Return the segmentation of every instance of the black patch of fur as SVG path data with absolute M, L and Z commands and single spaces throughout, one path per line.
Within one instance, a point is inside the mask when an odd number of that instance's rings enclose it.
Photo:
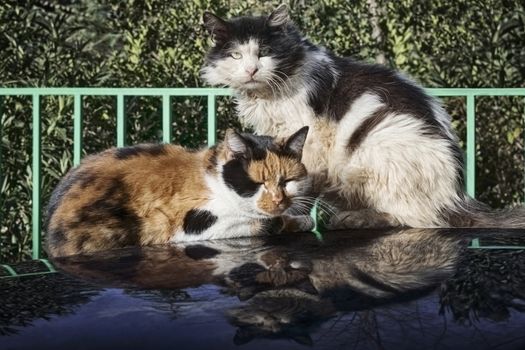
M 386 108 L 381 108 L 370 116 L 359 125 L 352 134 L 348 142 L 347 147 L 351 153 L 356 150 L 372 130 L 376 128 L 385 118 L 389 114 L 389 110 Z
M 183 223 L 183 228 L 186 234 L 195 235 L 201 234 L 204 231 L 212 226 L 216 222 L 218 218 L 209 211 L 208 210 L 192 209 L 186 214 Z
M 77 251 L 82 252 L 83 250 L 84 245 L 89 241 L 91 237 L 89 233 L 87 232 L 83 232 L 73 238 L 77 239 L 76 240 L 76 247 Z
M 141 220 L 129 206 L 130 200 L 130 196 L 124 183 L 118 179 L 112 179 L 103 196 L 78 210 L 78 218 L 75 222 L 71 223 L 72 228 L 76 228 L 88 225 L 101 225 L 115 230 L 115 234 L 108 243 L 108 246 L 117 247 L 121 247 L 129 245 L 138 245 L 141 228 Z
M 165 154 L 166 150 L 163 144 L 148 144 L 146 145 L 139 145 L 127 147 L 118 148 L 115 152 L 115 157 L 120 160 L 124 160 L 133 157 L 142 155 L 153 156 L 153 157 Z
M 59 183 L 52 193 L 50 200 L 47 207 L 47 211 L 46 222 L 45 226 L 47 227 L 53 215 L 60 204 L 64 196 L 75 184 L 79 184 L 83 189 L 90 184 L 96 179 L 95 175 L 83 172 L 78 170 L 78 167 L 70 171 Z
M 318 115 L 323 115 L 336 120 L 341 120 L 355 100 L 365 93 L 370 92 L 379 96 L 388 109 L 392 112 L 411 114 L 418 119 L 422 119 L 430 125 L 440 129 L 441 127 L 435 118 L 430 104 L 431 99 L 421 88 L 402 78 L 394 71 L 382 65 L 374 65 L 357 62 L 347 58 L 340 58 L 329 54 L 334 62 L 331 68 L 328 63 L 319 64 L 321 69 L 314 70 L 317 78 L 313 80 L 315 88 L 309 96 L 309 103 Z M 334 68 L 340 74 L 335 85 L 332 72 Z
M 252 181 L 248 174 L 246 170 L 246 160 L 242 159 L 234 159 L 224 164 L 222 174 L 224 182 L 226 183 L 228 187 L 235 191 L 236 193 L 242 197 L 250 197 L 254 195 L 257 191 L 261 185 Z
M 240 136 L 242 136 L 243 140 L 248 148 L 248 157 L 252 160 L 264 160 L 266 157 L 268 151 L 277 152 L 279 149 L 275 143 L 273 137 L 262 135 L 261 136 L 245 133 Z
M 249 150 L 248 154 L 251 160 L 264 160 L 266 157 L 268 152 L 271 152 L 283 157 L 295 158 L 300 160 L 301 154 L 289 148 L 285 145 L 281 144 L 275 142 L 275 138 L 270 136 L 262 135 L 258 135 L 243 133 L 241 135 L 247 146 Z
M 199 245 L 195 245 L 187 246 L 185 249 L 185 254 L 192 259 L 195 260 L 209 259 L 214 257 L 220 253 L 218 250 L 208 247 L 204 245 L 198 244 Z
M 59 224 L 55 229 L 51 230 L 48 229 L 47 234 L 46 240 L 47 244 L 48 247 L 52 247 L 54 248 L 63 246 L 66 242 L 67 241 L 64 229 L 62 224 Z

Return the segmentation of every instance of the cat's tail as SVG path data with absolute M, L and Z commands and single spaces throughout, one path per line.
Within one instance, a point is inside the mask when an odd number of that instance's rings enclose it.
M 453 210 L 448 213 L 448 218 L 449 224 L 453 227 L 482 228 L 495 228 L 518 229 L 525 229 L 525 207 L 519 206 L 507 209 L 493 209 L 481 202 L 465 195 L 464 200 Z

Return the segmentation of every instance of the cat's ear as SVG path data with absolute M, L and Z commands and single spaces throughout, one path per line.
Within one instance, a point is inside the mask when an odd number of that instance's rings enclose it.
M 287 5 L 283 3 L 283 4 L 279 5 L 269 16 L 267 22 L 270 27 L 280 27 L 288 23 L 290 20 L 288 9 Z
M 232 129 L 227 129 L 225 136 L 224 143 L 226 151 L 226 159 L 229 160 L 236 158 L 241 158 L 247 156 L 250 150 L 247 141 L 238 133 Z
M 203 15 L 203 19 L 204 25 L 207 30 L 213 37 L 215 41 L 220 42 L 224 42 L 229 38 L 230 34 L 230 24 L 226 21 L 217 16 L 216 15 L 206 11 Z
M 305 126 L 286 139 L 284 145 L 284 150 L 290 152 L 295 155 L 301 160 L 303 148 L 306 140 L 309 128 L 308 126 Z

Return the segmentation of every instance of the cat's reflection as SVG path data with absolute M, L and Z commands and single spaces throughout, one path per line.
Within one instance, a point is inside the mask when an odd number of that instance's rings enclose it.
M 243 305 L 228 311 L 229 320 L 239 328 L 235 337 L 235 343 L 245 343 L 256 337 L 281 337 L 293 339 L 302 344 L 310 343 L 309 328 L 335 315 L 339 311 L 359 310 L 381 304 L 414 298 L 432 290 L 441 282 L 454 274 L 461 250 L 465 245 L 460 238 L 435 230 L 408 229 L 379 234 L 372 238 L 361 237 L 329 238 L 325 244 L 317 247 L 308 244 L 290 249 L 282 247 L 260 253 L 258 257 L 260 265 L 246 264 L 232 270 L 226 278 L 229 288 L 233 288 L 236 294 L 248 301 Z
M 431 290 L 439 283 L 454 273 L 464 241 L 456 235 L 449 235 L 440 230 L 400 229 L 396 230 L 360 233 L 329 233 L 321 243 L 311 235 L 300 235 L 203 242 L 182 245 L 125 249 L 88 256 L 78 256 L 55 260 L 59 266 L 70 273 L 105 284 L 160 289 L 181 289 L 208 284 L 220 285 L 226 293 L 236 296 L 244 303 L 227 311 L 228 321 L 239 328 L 234 340 L 238 345 L 257 337 L 290 338 L 304 344 L 310 343 L 309 332 L 312 327 L 344 310 L 358 310 L 375 305 L 418 296 Z

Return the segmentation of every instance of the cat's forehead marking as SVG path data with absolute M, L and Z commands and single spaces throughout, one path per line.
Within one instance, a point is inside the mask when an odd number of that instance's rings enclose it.
M 241 42 L 237 42 L 235 46 L 234 45 L 234 50 L 237 50 L 243 54 L 243 56 L 247 56 L 258 55 L 259 47 L 259 42 L 256 38 L 251 38 L 247 41 Z
M 306 171 L 303 165 L 296 160 L 292 159 L 292 158 L 280 156 L 273 152 L 267 152 L 266 156 L 264 159 L 251 162 L 248 170 L 249 175 L 255 180 L 260 181 L 266 180 L 267 181 L 278 181 L 283 178 L 299 178 L 306 175 Z

